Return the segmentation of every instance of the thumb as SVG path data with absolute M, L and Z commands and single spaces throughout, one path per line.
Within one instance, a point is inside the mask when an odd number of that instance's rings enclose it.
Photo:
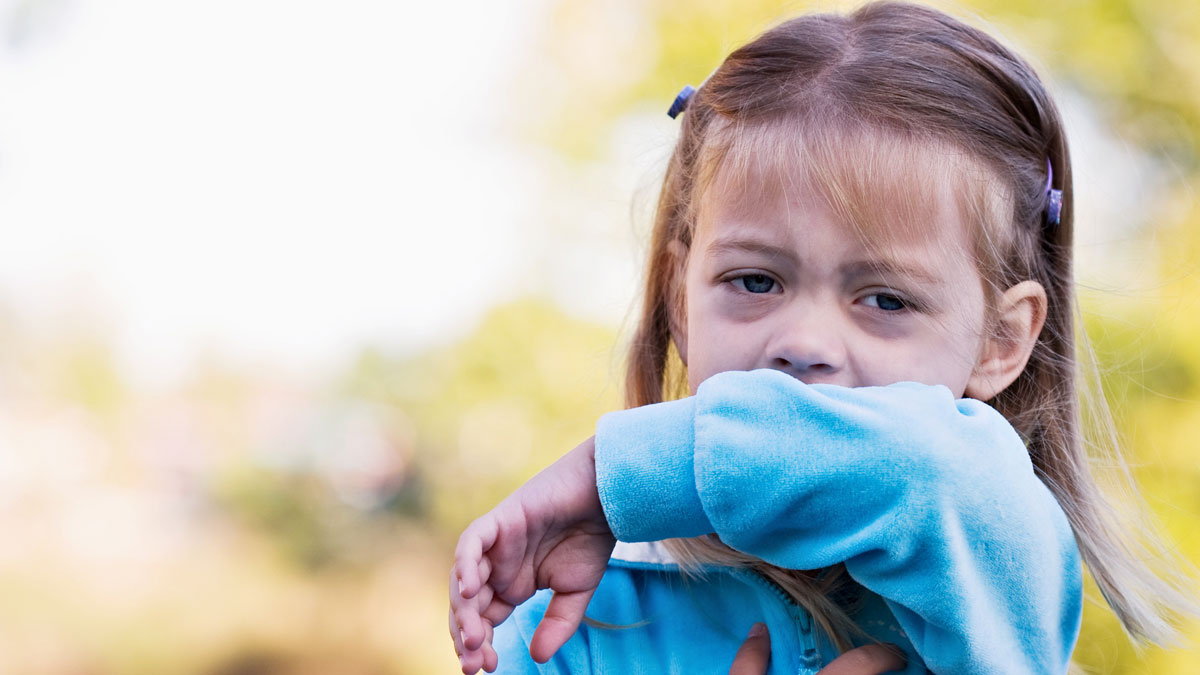
M 530 644 L 530 654 L 537 663 L 546 663 L 576 631 L 584 616 L 588 605 L 596 589 L 592 588 L 584 591 L 566 592 L 554 592 L 546 611 L 535 632 Z
M 770 658 L 770 639 L 768 630 L 764 623 L 755 623 L 751 629 L 747 638 L 736 654 L 730 670 L 730 675 L 765 675 Z

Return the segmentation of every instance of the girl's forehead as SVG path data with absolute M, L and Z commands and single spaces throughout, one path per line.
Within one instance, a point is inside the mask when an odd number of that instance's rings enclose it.
M 745 222 L 766 211 L 818 209 L 872 246 L 908 245 L 943 240 L 961 241 L 964 234 L 973 240 L 988 219 L 1003 218 L 1003 205 L 1007 203 L 990 171 L 965 152 L 935 139 L 864 129 L 850 131 L 767 128 L 739 130 L 709 147 L 700 162 L 710 162 L 700 176 L 697 226 L 703 229 L 717 217 Z

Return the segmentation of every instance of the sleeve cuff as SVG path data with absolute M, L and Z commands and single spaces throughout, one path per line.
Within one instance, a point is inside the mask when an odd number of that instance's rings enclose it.
M 698 536 L 714 531 L 698 495 L 694 470 L 694 430 L 695 398 L 689 398 L 630 409 L 605 415 L 598 422 L 595 440 L 595 457 L 598 493 L 609 525 L 618 541 L 634 542 Z

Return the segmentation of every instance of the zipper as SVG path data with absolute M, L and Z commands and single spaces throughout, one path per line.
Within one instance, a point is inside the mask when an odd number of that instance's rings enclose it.
M 751 579 L 758 585 L 769 590 L 778 597 L 783 603 L 796 628 L 797 641 L 800 647 L 799 659 L 802 666 L 808 669 L 797 671 L 801 675 L 807 672 L 814 672 L 821 666 L 821 657 L 814 629 L 814 620 L 809 611 L 802 607 L 785 591 L 776 583 L 754 570 L 750 569 L 737 569 L 741 576 Z

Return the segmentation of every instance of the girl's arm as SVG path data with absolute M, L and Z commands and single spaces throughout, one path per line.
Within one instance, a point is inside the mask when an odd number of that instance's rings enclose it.
M 691 398 L 606 415 L 598 426 L 595 456 L 599 495 L 610 526 L 620 541 L 642 541 L 716 533 L 727 545 L 787 569 L 817 569 L 843 562 L 855 580 L 884 598 L 932 672 L 1065 672 L 1077 634 L 1081 613 L 1081 569 L 1071 529 L 1055 499 L 1035 475 L 1025 447 L 1006 420 L 989 406 L 969 399 L 955 400 L 947 389 L 909 383 L 862 389 L 807 385 L 777 371 L 727 372 L 708 379 Z
M 926 664 L 936 672 L 1063 672 L 1077 633 L 1081 606 L 1080 566 L 1069 525 L 1054 499 L 1034 475 L 1024 447 L 1004 418 L 983 403 L 956 400 L 943 388 L 904 384 L 881 388 L 810 387 L 776 371 L 726 372 L 707 380 L 692 398 L 609 414 L 599 422 L 593 467 L 590 442 L 581 445 L 468 528 L 460 539 L 451 591 L 451 632 L 469 670 L 496 665 L 487 634 L 538 587 L 560 591 L 530 645 L 537 660 L 547 659 L 575 630 L 611 550 L 611 530 L 621 540 L 636 541 L 717 533 L 727 544 L 785 568 L 816 569 L 843 561 L 856 580 L 885 598 Z M 575 536 L 557 534 L 570 525 Z

